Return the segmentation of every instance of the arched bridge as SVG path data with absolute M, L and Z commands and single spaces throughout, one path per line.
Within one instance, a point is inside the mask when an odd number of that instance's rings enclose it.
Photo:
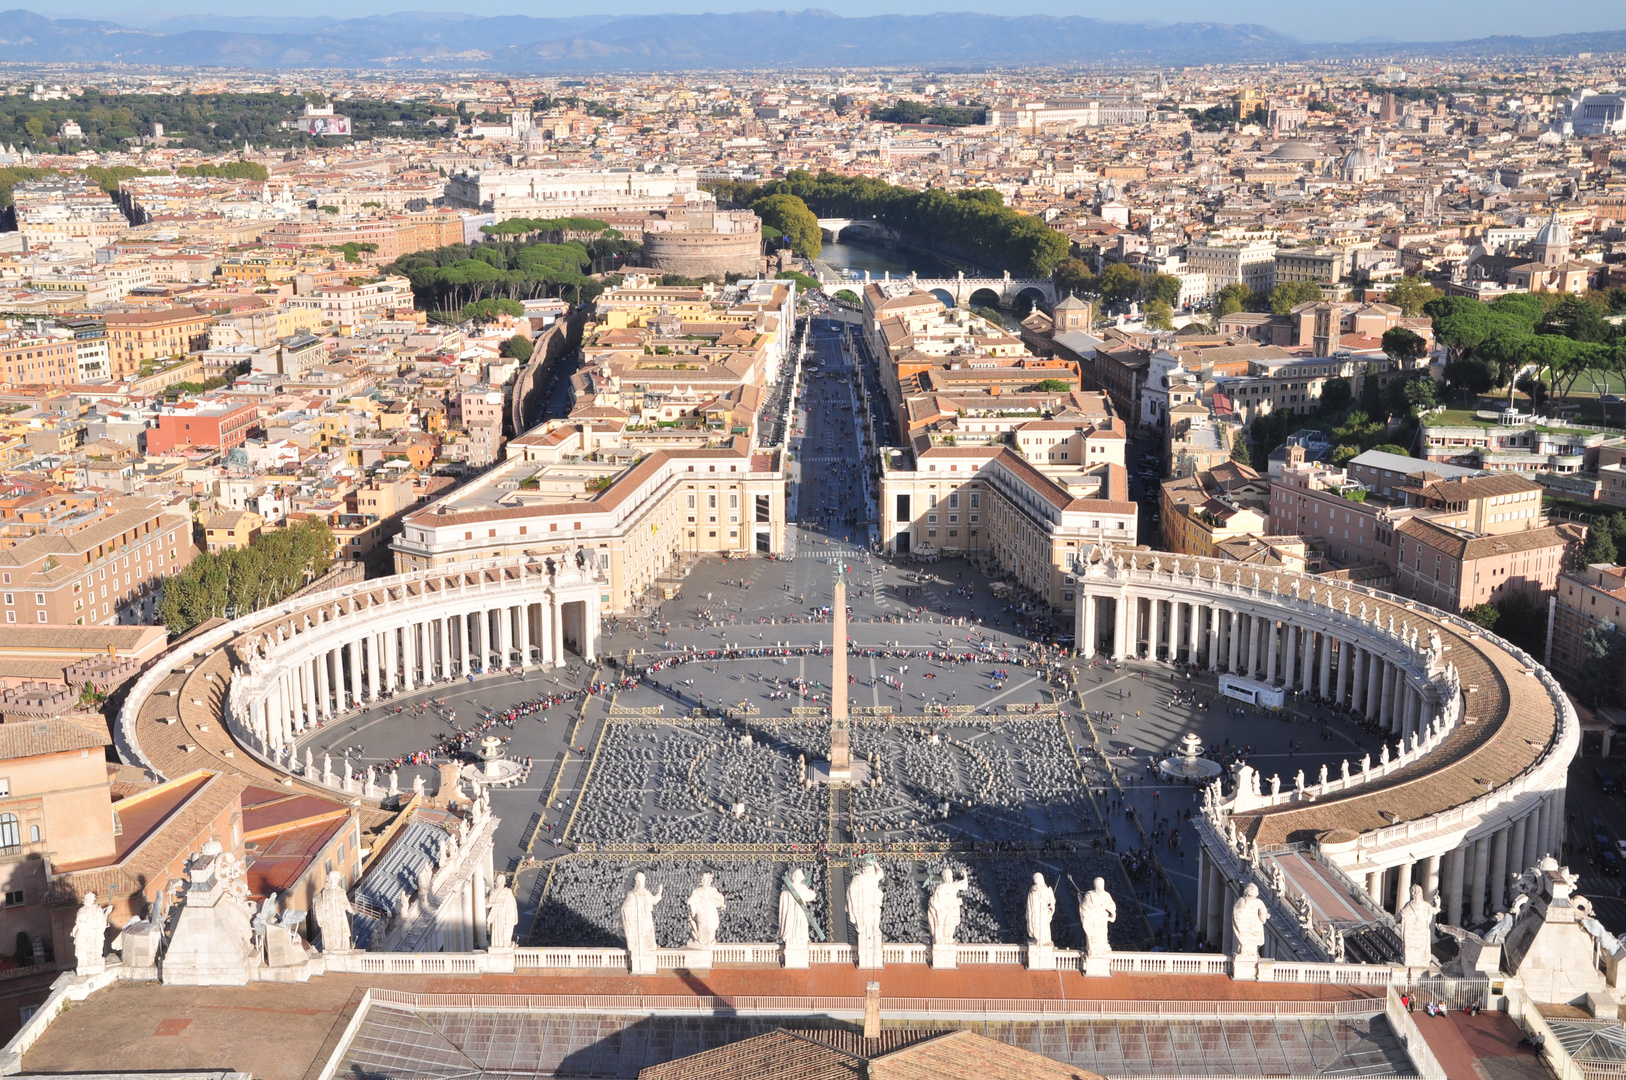
M 819 218 L 818 223 L 822 233 L 831 241 L 837 240 L 843 232 L 849 231 L 856 235 L 861 235 L 876 239 L 895 240 L 900 239 L 900 234 L 889 226 L 875 219 Z
M 873 280 L 906 283 L 935 295 L 949 307 L 992 306 L 1014 309 L 1022 299 L 1047 309 L 1053 308 L 1058 299 L 1054 282 L 1048 278 L 1013 278 L 1008 272 L 999 278 L 967 277 L 962 273 L 953 278 L 920 278 L 912 274 L 907 277 L 873 279 L 866 273 L 862 282 L 839 278 L 820 278 L 826 292 L 832 292 L 842 288 L 857 289 Z

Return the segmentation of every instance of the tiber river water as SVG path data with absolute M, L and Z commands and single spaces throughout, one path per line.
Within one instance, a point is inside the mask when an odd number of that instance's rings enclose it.
M 895 277 L 906 277 L 912 271 L 924 278 L 954 277 L 955 268 L 926 254 L 907 248 L 893 248 L 866 242 L 841 241 L 824 243 L 819 261 L 826 264 L 838 273 L 855 271 L 861 278 L 864 271 L 869 271 L 872 277 L 878 278 L 889 272 Z

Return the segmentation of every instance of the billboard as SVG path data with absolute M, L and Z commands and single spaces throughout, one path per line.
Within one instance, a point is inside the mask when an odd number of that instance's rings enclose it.
M 345 115 L 328 115 L 326 116 L 309 116 L 300 118 L 300 126 L 308 134 L 315 136 L 331 135 L 342 136 L 350 136 L 350 119 Z

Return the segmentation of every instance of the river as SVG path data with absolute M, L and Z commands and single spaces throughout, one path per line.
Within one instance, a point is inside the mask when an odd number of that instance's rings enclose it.
M 924 278 L 954 277 L 956 269 L 949 264 L 912 248 L 892 247 L 870 242 L 845 240 L 836 242 L 826 242 L 817 261 L 826 265 L 837 274 L 855 273 L 860 277 L 867 270 L 874 279 L 889 273 L 894 277 L 906 277 L 912 272 Z

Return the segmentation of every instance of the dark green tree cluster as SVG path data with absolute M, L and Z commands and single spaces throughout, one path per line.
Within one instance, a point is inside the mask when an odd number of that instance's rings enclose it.
M 56 170 L 18 166 L 0 167 L 0 208 L 10 207 L 13 202 L 13 191 L 16 184 L 27 181 L 39 179 L 54 174 Z
M 245 548 L 198 555 L 183 571 L 166 579 L 159 607 L 160 618 L 172 636 L 182 635 L 207 619 L 226 617 L 228 607 L 235 617 L 277 603 L 330 569 L 334 555 L 334 537 L 324 521 L 312 518 L 286 529 L 264 532 Z
M 922 191 L 895 186 L 876 179 L 792 170 L 782 179 L 759 185 L 747 182 L 720 182 L 710 186 L 722 203 L 748 207 L 763 197 L 780 194 L 796 195 L 819 217 L 872 218 L 921 243 L 949 251 L 978 264 L 1028 277 L 1048 277 L 1069 252 L 1067 238 L 1036 217 L 1007 208 L 998 192 L 985 189 L 950 192 L 934 189 Z
M 323 143 L 333 137 L 313 137 L 282 125 L 301 116 L 306 99 L 297 95 L 237 93 L 207 94 L 104 95 L 89 87 L 79 95 L 65 100 L 32 101 L 25 95 L 0 95 L 0 141 L 40 152 L 74 148 L 121 150 L 125 141 L 151 136 L 154 122 L 163 124 L 169 144 L 209 152 L 240 148 L 245 140 L 257 146 L 285 147 Z M 336 112 L 350 117 L 352 139 L 383 137 L 420 139 L 438 137 L 441 129 L 426 124 L 431 118 L 449 115 L 450 109 L 418 103 L 361 99 L 335 102 Z M 64 120 L 74 120 L 85 134 L 64 147 L 57 135 Z
M 512 300 L 566 296 L 578 301 L 602 291 L 602 285 L 588 276 L 593 258 L 586 245 L 574 241 L 561 244 L 504 242 L 469 245 L 454 245 L 407 254 L 384 268 L 387 273 L 401 274 L 410 280 L 418 306 L 431 310 L 456 310 L 483 300 L 501 298 Z
M 171 175 L 167 169 L 145 169 L 134 166 L 89 166 L 82 171 L 91 179 L 96 182 L 101 189 L 110 195 L 115 194 L 119 191 L 120 185 L 124 180 L 139 177 Z
M 1216 105 L 1200 111 L 1194 108 L 1183 109 L 1184 114 L 1191 122 L 1193 130 L 1203 132 L 1216 132 L 1228 129 L 1237 120 L 1235 106 L 1228 105 Z
M 1310 302 L 1320 302 L 1323 298 L 1319 284 L 1314 282 L 1282 282 L 1273 287 L 1268 296 L 1267 305 L 1272 314 L 1287 315 L 1300 304 Z
M 522 363 L 527 362 L 531 359 L 534 352 L 534 343 L 529 339 L 520 335 L 515 335 L 506 339 L 502 344 L 499 351 L 503 357 L 513 359 Z
M 761 219 L 764 229 L 774 229 L 787 241 L 795 254 L 808 259 L 816 258 L 822 250 L 822 236 L 817 218 L 802 199 L 790 194 L 780 193 L 756 200 L 750 208 Z
M 183 177 L 218 178 L 231 180 L 266 181 L 270 175 L 266 166 L 256 162 L 236 161 L 218 164 L 206 163 L 195 165 L 184 165 L 176 167 L 176 175 Z
M 1602 391 L 1609 376 L 1626 377 L 1626 335 L 1607 320 L 1611 298 L 1597 295 L 1511 294 L 1487 304 L 1463 297 L 1444 297 L 1427 302 L 1424 309 L 1433 319 L 1435 337 L 1451 351 L 1446 373 L 1450 385 L 1476 394 L 1507 385 L 1515 373 L 1530 365 L 1539 370 L 1538 378 L 1556 397 L 1565 398 L 1583 376 L 1591 376 Z
M 986 109 L 979 107 L 955 107 L 926 104 L 909 100 L 901 100 L 892 107 L 878 107 L 871 110 L 871 119 L 882 122 L 902 124 L 931 124 L 949 127 L 959 127 L 983 124 L 986 118 Z
M 1626 513 L 1615 512 L 1607 515 L 1597 515 L 1589 525 L 1586 540 L 1577 555 L 1574 570 L 1580 570 L 1589 565 L 1600 563 L 1618 566 L 1622 549 L 1626 549 Z
M 517 318 L 524 314 L 524 307 L 520 302 L 506 298 L 492 298 L 468 304 L 461 309 L 461 318 L 479 323 L 491 323 L 503 316 Z

